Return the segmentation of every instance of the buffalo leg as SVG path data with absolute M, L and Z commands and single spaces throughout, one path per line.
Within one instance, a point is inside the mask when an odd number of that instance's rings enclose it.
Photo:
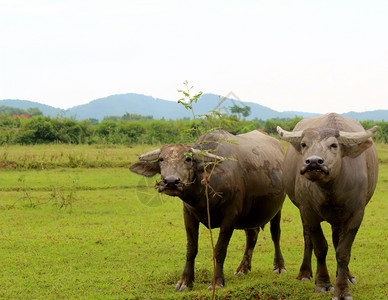
M 349 290 L 348 282 L 349 276 L 349 272 L 348 265 L 350 260 L 351 250 L 352 245 L 357 232 L 359 227 L 351 229 L 345 233 L 342 234 L 340 239 L 336 248 L 337 270 L 337 278 L 335 287 L 334 291 L 334 295 L 333 299 L 353 299 Z
M 282 272 L 286 272 L 284 263 L 284 259 L 281 252 L 280 245 L 280 237 L 281 231 L 280 227 L 281 215 L 281 210 L 279 210 L 279 211 L 270 222 L 270 230 L 275 249 L 274 260 L 274 272 L 279 274 Z
M 300 280 L 305 281 L 309 281 L 313 276 L 313 274 L 311 264 L 311 259 L 313 247 L 311 239 L 308 233 L 305 228 L 305 226 L 303 226 L 304 246 L 304 254 L 303 259 L 297 279 Z M 302 220 L 303 222 L 303 218 L 302 216 Z
M 187 242 L 186 263 L 181 278 L 176 285 L 175 289 L 178 291 L 182 291 L 188 288 L 192 288 L 194 280 L 194 264 L 195 260 L 198 250 L 198 244 L 199 222 L 186 210 L 188 209 L 184 208 L 184 220 L 186 231 L 187 238 Z
M 215 283 L 213 280 L 208 289 L 212 291 L 213 286 L 216 288 L 220 288 L 224 287 L 225 283 L 223 268 L 227 252 L 227 248 L 231 237 L 233 233 L 234 227 L 232 226 L 221 226 L 219 235 L 218 240 L 216 244 L 215 251 L 215 258 L 216 262 L 215 275 Z
M 329 291 L 333 289 L 328 272 L 326 262 L 326 257 L 328 250 L 328 245 L 321 228 L 319 222 L 316 226 L 307 228 L 307 230 L 310 235 L 312 242 L 314 251 L 317 261 L 317 268 L 315 282 L 316 287 L 315 290 L 317 293 Z
M 246 245 L 244 255 L 242 260 L 240 264 L 235 273 L 235 275 L 239 275 L 246 274 L 251 270 L 251 264 L 253 251 L 255 247 L 257 241 L 258 235 L 260 228 L 255 228 L 257 229 L 249 229 L 245 230 L 246 238 Z
M 339 238 L 341 230 L 341 227 L 338 227 L 332 226 L 332 237 L 334 248 L 337 249 L 339 242 Z M 352 284 L 356 284 L 356 281 L 354 277 L 350 272 L 349 268 L 347 268 L 347 272 L 348 282 Z M 338 270 L 337 268 L 336 276 L 338 276 Z

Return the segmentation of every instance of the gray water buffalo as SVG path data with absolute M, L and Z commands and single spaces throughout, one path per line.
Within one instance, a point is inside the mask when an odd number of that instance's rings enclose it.
M 144 176 L 153 176 L 157 173 L 161 173 L 161 179 L 156 185 L 157 189 L 164 194 L 178 197 L 183 201 L 184 221 L 187 237 L 187 244 L 186 263 L 181 277 L 176 286 L 177 292 L 193 287 L 194 275 L 194 263 L 198 248 L 198 239 L 199 223 L 209 226 L 208 219 L 206 189 L 208 191 L 210 206 L 210 222 L 211 228 L 220 228 L 219 236 L 215 248 L 216 271 L 214 283 L 217 289 L 225 285 L 223 267 L 228 245 L 234 229 L 244 229 L 246 236 L 246 247 L 241 263 L 234 274 L 246 274 L 251 268 L 252 255 L 260 228 L 270 221 L 270 229 L 275 248 L 274 263 L 274 272 L 284 272 L 284 263 L 279 244 L 280 232 L 281 209 L 285 198 L 285 194 L 282 183 L 282 165 L 284 157 L 284 151 L 280 142 L 273 138 L 259 132 L 255 131 L 235 136 L 225 131 L 217 130 L 199 138 L 193 147 L 187 145 L 177 144 L 165 145 L 159 149 L 144 154 L 139 157 L 139 161 L 130 167 L 131 171 Z
M 301 280 L 308 280 L 312 279 L 311 256 L 313 249 L 317 259 L 317 270 L 315 280 L 315 292 L 324 292 L 333 289 L 329 276 L 326 264 L 326 255 L 329 248 L 321 228 L 320 222 L 326 221 L 332 225 L 332 238 L 336 253 L 337 267 L 337 278 L 334 290 L 334 299 L 353 299 L 349 290 L 348 282 L 354 284 L 355 280 L 348 269 L 352 244 L 362 221 L 365 207 L 374 193 L 378 174 L 378 162 L 376 149 L 371 137 L 378 127 L 366 130 L 356 121 L 333 113 L 302 120 L 296 126 L 293 132 L 288 132 L 278 126 L 278 132 L 281 138 L 289 142 L 292 146 L 288 148 L 285 158 L 283 179 L 286 192 L 294 204 L 299 208 L 303 225 L 305 245 L 303 261 L 297 278 Z

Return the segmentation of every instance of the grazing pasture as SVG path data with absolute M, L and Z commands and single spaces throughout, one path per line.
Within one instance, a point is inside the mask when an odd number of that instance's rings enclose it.
M 176 293 L 174 287 L 181 274 L 185 257 L 186 241 L 183 220 L 182 204 L 179 199 L 160 195 L 152 188 L 156 178 L 146 179 L 130 172 L 127 167 L 137 160 L 137 155 L 156 148 L 155 146 L 138 146 L 131 148 L 123 146 L 98 146 L 42 145 L 25 147 L 19 146 L 0 147 L 0 299 L 210 299 L 211 293 L 206 290 L 212 275 L 212 256 L 208 231 L 204 226 L 200 227 L 199 251 L 196 261 L 196 280 L 192 291 Z M 332 294 L 313 294 L 314 282 L 301 282 L 296 280 L 303 253 L 302 228 L 298 210 L 287 198 L 283 208 L 281 246 L 288 273 L 279 275 L 272 273 L 273 247 L 268 226 L 261 232 L 253 257 L 252 270 L 247 276 L 237 277 L 232 275 L 241 260 L 244 251 L 245 235 L 243 231 L 235 231 L 229 246 L 225 264 L 226 287 L 216 292 L 217 299 L 330 299 Z M 379 180 L 375 194 L 366 209 L 365 217 L 353 246 L 350 268 L 357 281 L 356 285 L 350 287 L 354 299 L 388 299 L 388 269 L 387 241 L 388 223 L 388 144 L 378 144 L 380 167 Z M 335 255 L 330 238 L 330 227 L 325 223 L 323 228 L 329 243 L 328 266 L 333 283 L 335 276 Z M 213 230 L 216 238 L 219 230 Z M 313 270 L 317 266 L 313 258 Z

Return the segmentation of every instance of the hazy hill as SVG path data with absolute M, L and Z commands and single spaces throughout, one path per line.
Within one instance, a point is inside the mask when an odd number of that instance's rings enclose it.
M 46 116 L 56 117 L 63 110 L 59 108 L 57 108 L 44 104 L 27 100 L 21 100 L 7 99 L 5 100 L 0 100 L 0 105 L 19 108 L 24 109 L 33 108 L 37 108 Z
M 151 115 L 156 119 L 174 119 L 187 117 L 192 118 L 192 112 L 187 110 L 180 104 L 175 101 L 169 101 L 139 94 L 130 93 L 126 94 L 114 95 L 94 100 L 86 104 L 73 107 L 67 110 L 64 110 L 47 105 L 25 100 L 0 100 L 0 105 L 15 107 L 26 109 L 36 107 L 40 109 L 44 115 L 55 117 L 59 115 L 67 117 L 74 117 L 79 120 L 94 118 L 100 120 L 107 116 L 122 116 L 126 113 L 134 113 L 142 115 Z M 307 118 L 317 115 L 317 113 L 310 113 L 295 111 L 291 111 L 279 112 L 272 109 L 253 102 L 241 102 L 237 100 L 228 99 L 219 104 L 220 99 L 219 96 L 212 94 L 204 94 L 194 107 L 195 115 L 204 114 L 211 110 L 216 110 L 221 107 L 223 113 L 228 113 L 228 108 L 234 105 L 244 106 L 245 105 L 251 107 L 251 113 L 248 119 L 258 118 L 263 120 L 275 118 L 292 118 L 296 116 Z M 359 113 L 353 111 L 342 115 L 359 120 L 388 121 L 388 110 L 377 110 Z
M 180 105 L 175 102 L 159 99 L 148 96 L 137 94 L 123 94 L 121 95 L 114 95 L 94 100 L 86 104 L 72 107 L 73 108 L 68 109 L 66 115 L 75 117 L 80 120 L 90 118 L 101 120 L 106 116 L 121 116 L 128 112 L 129 113 L 136 113 L 142 115 L 151 115 L 156 119 L 160 119 L 164 117 L 167 119 L 175 119 Z
M 144 115 L 151 115 L 156 119 L 174 119 L 187 117 L 192 118 L 192 112 L 187 110 L 180 104 L 175 101 L 169 101 L 148 96 L 136 94 L 121 94 L 119 95 L 114 95 L 92 101 L 90 103 L 73 107 L 68 110 L 66 115 L 76 117 L 77 119 L 94 118 L 101 120 L 106 116 L 110 115 L 123 116 L 126 112 Z M 279 112 L 256 103 L 248 102 L 241 102 L 237 100 L 227 99 L 220 103 L 220 97 L 213 94 L 204 94 L 194 106 L 194 111 L 196 115 L 206 114 L 211 110 L 216 110 L 220 109 L 224 113 L 229 113 L 228 109 L 234 105 L 244 106 L 245 105 L 251 107 L 251 113 L 248 119 L 256 118 L 265 120 L 278 117 L 282 118 L 299 116 L 308 117 L 318 114 L 299 112 Z
M 359 120 L 371 120 L 388 121 L 388 110 L 373 110 L 375 111 L 357 112 L 350 112 L 343 114 L 341 114 L 345 117 L 351 118 Z

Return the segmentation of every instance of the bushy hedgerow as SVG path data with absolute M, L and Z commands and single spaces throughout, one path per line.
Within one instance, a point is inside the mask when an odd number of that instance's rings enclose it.
M 205 133 L 213 129 L 223 129 L 237 135 L 257 129 L 261 129 L 272 135 L 277 135 L 276 127 L 280 126 L 287 130 L 292 130 L 296 124 L 302 118 L 285 119 L 257 120 L 241 120 L 235 115 L 228 116 L 214 117 L 210 115 L 195 119 L 157 120 L 148 117 L 144 119 L 132 118 L 128 120 L 120 117 L 107 119 L 100 122 L 93 120 L 78 121 L 73 119 L 61 118 L 53 118 L 41 116 L 35 116 L 29 119 L 15 118 L 3 114 L 0 118 L 0 144 L 40 144 L 45 143 L 98 144 L 135 144 L 139 143 L 150 144 L 183 143 L 192 143 L 198 138 L 197 133 L 201 132 Z M 388 142 L 388 122 L 364 121 L 360 123 L 367 129 L 379 125 L 379 130 L 374 136 L 374 140 L 386 143 Z

